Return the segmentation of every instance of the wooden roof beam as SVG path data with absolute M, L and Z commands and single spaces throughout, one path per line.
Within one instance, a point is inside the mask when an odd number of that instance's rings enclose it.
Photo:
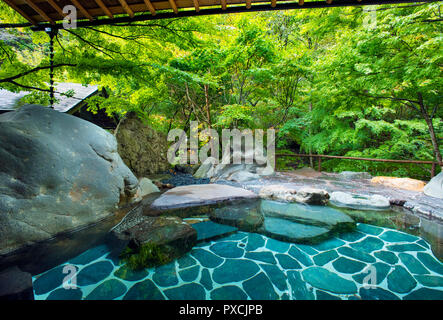
M 198 0 L 193 0 L 194 5 L 196 13 L 197 12 L 201 11 L 200 10 L 200 6 Z
M 148 9 L 153 16 L 156 15 L 156 11 L 150 0 L 144 0 L 145 3 Z
M 85 8 L 76 0 L 70 0 L 74 5 L 76 8 L 80 10 L 85 17 L 91 21 L 93 20 L 93 18 Z
M 111 19 L 113 19 L 113 15 L 109 9 L 103 2 L 102 0 L 95 0 L 95 1 L 107 16 Z
M 63 19 L 65 15 L 63 12 L 63 11 L 59 5 L 53 0 L 47 0 L 47 1 L 59 14 Z
M 35 11 L 45 20 L 51 23 L 52 24 L 54 24 L 54 21 L 42 10 L 32 1 L 34 0 L 25 0 L 26 4 L 27 4 Z
M 12 1 L 8 0 L 4 0 L 5 3 L 7 4 L 16 11 L 27 20 L 34 25 L 36 25 L 36 21 L 34 20 L 30 17 L 22 10 L 18 7 Z
M 179 13 L 178 12 L 178 9 L 176 4 L 174 0 L 168 0 L 171 7 L 175 14 Z
M 134 13 L 127 3 L 126 0 L 118 0 L 126 13 L 132 18 L 134 17 Z
M 221 0 L 221 6 L 222 10 L 226 10 L 227 6 L 227 4 L 226 0 Z

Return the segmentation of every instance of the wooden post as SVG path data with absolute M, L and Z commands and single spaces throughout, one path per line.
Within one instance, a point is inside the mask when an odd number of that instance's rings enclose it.
M 322 158 L 320 155 L 318 158 L 318 172 L 321 172 L 322 168 Z
M 435 175 L 436 167 L 436 163 L 435 162 L 432 164 L 431 175 L 431 180 Z

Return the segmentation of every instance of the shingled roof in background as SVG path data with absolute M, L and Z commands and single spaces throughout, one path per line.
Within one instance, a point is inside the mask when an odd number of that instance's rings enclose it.
M 97 93 L 98 91 L 98 86 L 94 85 L 90 85 L 84 86 L 82 84 L 74 83 L 58 83 L 55 87 L 55 96 L 57 103 L 54 104 L 54 109 L 61 112 L 67 112 L 75 107 L 85 99 Z M 14 110 L 19 107 L 19 100 L 31 92 L 24 92 L 24 91 L 17 93 L 11 92 L 7 90 L 0 89 L 0 111 L 5 111 Z M 74 93 L 72 97 L 64 96 L 59 93 L 66 93 L 70 90 L 74 90 Z

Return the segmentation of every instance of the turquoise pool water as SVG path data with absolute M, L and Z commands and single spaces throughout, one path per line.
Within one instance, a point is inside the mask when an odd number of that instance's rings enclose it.
M 56 299 L 60 300 L 131 299 L 146 299 L 150 300 L 169 299 L 197 299 L 207 300 L 264 299 L 307 300 L 342 299 L 346 300 L 363 299 L 443 299 L 443 265 L 434 255 L 428 242 L 419 237 L 389 228 L 359 223 L 355 232 L 346 233 L 316 245 L 304 245 L 282 242 L 254 233 L 238 232 L 213 241 L 201 243 L 180 259 L 166 265 L 134 272 L 112 257 L 106 245 L 100 245 L 85 252 L 69 261 L 33 278 L 35 300 Z M 62 271 L 68 265 L 76 270 L 76 289 L 65 289 L 62 284 L 68 275 Z

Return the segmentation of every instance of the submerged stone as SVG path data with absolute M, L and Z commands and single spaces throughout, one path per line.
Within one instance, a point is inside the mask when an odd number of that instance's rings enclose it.
M 197 283 L 188 283 L 190 284 L 185 284 L 178 287 L 173 288 L 164 290 L 164 294 L 171 300 L 206 300 L 206 294 L 203 286 Z
M 309 266 L 313 265 L 312 259 L 306 254 L 294 246 L 291 246 L 290 250 L 288 251 L 289 255 L 290 255 L 305 266 Z
M 316 290 L 316 294 L 317 300 L 341 300 L 341 298 L 337 296 L 335 296 L 320 290 Z
M 200 268 L 198 265 L 179 271 L 179 274 L 182 280 L 187 282 L 191 282 L 195 280 L 197 277 L 199 273 Z
M 328 250 L 343 246 L 346 243 L 341 240 L 337 238 L 333 238 L 328 240 L 327 240 L 313 246 L 313 248 L 314 248 L 320 251 Z
M 375 258 L 365 252 L 359 251 L 349 247 L 341 247 L 336 250 L 341 254 L 351 258 L 369 263 L 371 263 L 375 262 Z
M 80 288 L 67 290 L 63 288 L 58 288 L 50 293 L 46 299 L 47 300 L 81 300 L 83 295 L 82 291 Z
M 418 282 L 424 286 L 433 287 L 443 287 L 443 277 L 438 276 L 426 275 L 416 275 L 415 278 Z
M 259 267 L 253 262 L 249 260 L 226 259 L 226 261 L 219 267 L 214 270 L 212 274 L 212 277 L 214 281 L 220 284 L 224 284 L 225 283 L 243 281 L 253 276 L 259 271 Z
M 281 291 L 285 291 L 287 288 L 286 276 L 281 269 L 274 265 L 264 264 L 262 264 L 261 267 L 274 285 Z
M 426 249 L 422 247 L 417 244 L 413 243 L 407 243 L 405 244 L 399 244 L 391 245 L 387 246 L 387 249 L 393 251 L 397 252 L 416 251 L 425 251 Z
M 433 271 L 441 275 L 443 275 L 443 264 L 434 258 L 434 257 L 427 253 L 418 252 L 417 254 L 417 258 L 428 268 Z
M 356 226 L 354 220 L 347 215 L 335 209 L 329 207 L 319 206 L 304 205 L 293 203 L 290 204 L 273 201 L 262 201 L 261 205 L 261 209 L 265 216 L 268 217 L 278 218 L 306 225 L 310 225 L 314 226 L 323 227 L 335 233 L 353 230 Z
M 276 261 L 273 254 L 270 252 L 263 251 L 261 252 L 248 252 L 245 254 L 245 258 L 248 259 L 259 261 L 272 264 L 276 264 Z
M 321 266 L 322 266 L 333 260 L 337 258 L 338 256 L 337 252 L 335 250 L 331 250 L 329 251 L 323 252 L 313 257 L 313 259 L 316 265 Z
M 213 286 L 213 284 L 210 273 L 209 273 L 208 269 L 203 269 L 201 275 L 200 283 L 208 290 L 212 290 Z
M 289 243 L 276 240 L 272 239 L 273 238 L 268 238 L 266 242 L 266 248 L 272 251 L 280 253 L 284 253 L 288 251 L 290 247 L 290 245 Z
M 197 241 L 207 241 L 215 239 L 224 236 L 229 235 L 237 231 L 238 229 L 234 227 L 224 225 L 210 221 L 206 221 L 198 223 L 191 225 L 197 232 Z
M 415 257 L 409 254 L 405 253 L 401 253 L 398 255 L 403 264 L 408 270 L 410 273 L 417 274 L 429 274 L 429 271 L 424 267 L 422 263 L 418 261 Z
M 366 280 L 368 285 L 379 285 L 384 280 L 391 269 L 391 267 L 390 266 L 386 264 L 381 262 L 378 262 L 371 265 L 370 265 L 366 268 L 360 273 L 353 276 L 353 279 L 357 282 L 361 284 L 363 284 Z M 375 269 L 375 278 L 372 277 L 372 273 Z
M 381 251 L 374 252 L 374 255 L 381 260 L 389 264 L 394 264 L 398 262 L 398 257 L 393 253 L 389 251 L 383 251 L 385 250 Z
M 232 226 L 239 228 L 241 230 L 249 232 L 253 232 L 263 225 L 264 219 L 263 215 L 260 210 L 258 202 L 254 201 L 254 203 L 242 203 L 234 205 L 218 208 L 209 213 L 210 219 L 215 222 Z
M 370 253 L 376 250 L 383 248 L 384 244 L 385 243 L 381 240 L 377 238 L 370 236 L 366 238 L 359 242 L 354 243 L 350 244 L 351 247 L 357 250 L 362 251 L 366 253 Z
M 384 289 L 380 288 L 366 288 L 362 287 L 361 289 L 360 287 L 359 293 L 362 299 L 365 300 L 401 300 L 396 295 Z
M 104 279 L 113 271 L 114 267 L 109 261 L 100 261 L 88 266 L 84 268 L 78 273 L 77 278 L 77 285 L 84 286 L 98 283 Z
M 212 301 L 213 300 L 244 300 L 248 299 L 246 294 L 242 289 L 237 286 L 232 285 L 228 285 L 228 286 L 219 287 L 219 288 L 213 290 L 210 296 Z
M 361 271 L 366 265 L 366 264 L 353 260 L 342 257 L 340 257 L 332 263 L 334 267 L 338 272 L 352 274 Z
M 226 258 L 238 258 L 243 256 L 244 252 L 244 250 L 238 247 L 236 242 L 218 242 L 214 244 L 210 247 L 211 251 L 219 256 Z
M 118 269 L 114 272 L 114 276 L 115 276 L 121 279 L 129 281 L 137 281 L 142 279 L 148 276 L 149 272 L 147 269 L 135 270 L 133 270 L 126 265 L 123 265 Z
M 223 261 L 224 260 L 214 254 L 204 249 L 196 248 L 191 251 L 191 253 L 200 263 L 203 267 L 210 268 L 214 268 L 220 265 Z
M 167 287 L 175 285 L 178 283 L 178 280 L 175 267 L 175 263 L 168 263 L 170 264 L 160 266 L 155 268 L 154 274 L 152 279 L 157 285 L 163 287 Z
M 378 235 L 382 233 L 383 232 L 383 228 L 367 224 L 363 223 L 359 223 L 357 227 L 357 230 L 361 231 L 368 234 L 374 235 Z
M 148 279 L 137 283 L 131 287 L 122 300 L 163 300 L 165 299 L 156 285 L 152 281 Z
M 265 245 L 265 241 L 264 237 L 256 233 L 252 233 L 248 235 L 248 237 L 246 249 L 248 251 L 253 251 L 264 246 Z
M 268 277 L 262 272 L 261 272 L 255 276 L 247 281 L 243 282 L 243 287 L 246 292 L 251 298 L 253 300 L 275 300 L 279 298 L 275 291 Z
M 385 232 L 379 237 L 385 241 L 392 242 L 414 242 L 418 240 L 419 240 L 419 238 L 415 236 L 408 234 L 402 232 L 389 230 Z
M 306 225 L 294 222 L 279 218 L 266 217 L 265 220 L 263 233 L 270 237 L 278 240 L 291 242 L 298 243 L 316 243 L 329 237 L 331 231 L 323 227 L 312 226 L 310 225 Z
M 319 267 L 310 267 L 302 271 L 303 278 L 314 287 L 328 291 L 341 294 L 351 294 L 357 292 L 357 288 L 354 282 L 345 279 L 341 277 L 335 273 L 331 272 L 326 269 Z
M 337 237 L 343 240 L 350 242 L 354 242 L 358 240 L 359 240 L 365 236 L 365 234 L 357 231 L 353 232 L 342 233 L 339 235 Z
M 86 300 L 112 300 L 119 297 L 125 293 L 127 289 L 125 285 L 120 281 L 115 279 L 111 279 L 102 283 L 93 290 L 86 298 Z
M 196 264 L 198 262 L 188 254 L 182 257 L 177 260 L 180 269 L 182 269 L 187 268 Z
M 47 293 L 60 286 L 67 274 L 63 273 L 64 265 L 52 269 L 41 275 L 33 282 L 33 286 L 35 294 L 39 295 Z
M 287 273 L 287 277 L 289 284 L 291 288 L 291 295 L 293 300 L 314 300 L 315 298 L 313 292 L 307 288 L 306 282 L 302 280 L 302 279 L 301 275 L 299 271 L 288 271 Z
M 434 289 L 426 288 L 421 288 L 414 291 L 407 295 L 402 299 L 406 300 L 443 300 L 443 291 Z
M 407 271 L 404 267 L 400 266 L 395 266 L 394 270 L 389 274 L 387 278 L 388 284 L 388 288 L 392 291 L 399 293 L 407 293 L 411 291 L 417 284 L 415 280 Z
M 299 263 L 288 255 L 286 254 L 276 254 L 276 257 L 279 262 L 279 263 L 283 269 L 301 269 L 302 267 Z
M 109 248 L 105 245 L 101 245 L 90 249 L 86 251 L 74 258 L 69 261 L 69 264 L 85 265 L 95 260 L 96 260 L 109 252 Z

